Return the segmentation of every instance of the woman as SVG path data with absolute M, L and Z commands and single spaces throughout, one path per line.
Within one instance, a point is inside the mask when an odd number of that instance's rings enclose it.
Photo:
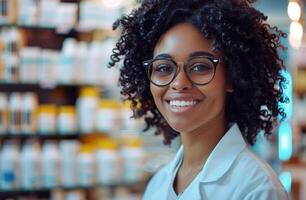
M 277 52 L 279 48 L 283 48 L 279 41 L 285 35 L 276 28 L 272 28 L 264 22 L 268 18 L 251 6 L 252 0 L 144 0 L 138 9 L 120 19 L 114 24 L 114 28 L 122 27 L 122 33 L 111 58 L 110 67 L 123 60 L 119 82 L 125 99 L 133 102 L 132 107 L 136 117 L 144 117 L 148 128 L 157 127 L 157 134 L 164 134 L 165 144 L 170 144 L 172 139 L 178 136 L 181 137 L 182 145 L 174 160 L 161 169 L 150 181 L 146 189 L 143 199 L 162 200 L 180 199 L 184 200 L 203 199 L 221 200 L 226 199 L 241 200 L 262 199 L 277 200 L 290 199 L 272 169 L 249 149 L 254 144 L 258 132 L 263 130 L 268 137 L 276 123 L 277 116 L 285 117 L 285 113 L 278 106 L 278 102 L 283 102 L 287 100 L 283 95 L 284 78 L 279 75 L 284 66 Z

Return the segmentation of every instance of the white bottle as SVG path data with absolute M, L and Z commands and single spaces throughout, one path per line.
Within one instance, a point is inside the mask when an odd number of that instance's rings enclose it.
M 76 132 L 76 116 L 75 107 L 73 106 L 61 106 L 60 108 L 59 106 L 59 111 L 57 117 L 57 129 L 59 133 L 59 134 L 63 135 L 70 134 L 75 134 Z
M 35 93 L 27 92 L 25 94 L 24 92 L 22 107 L 22 133 L 27 134 L 33 134 L 37 132 L 37 115 L 38 99 L 37 95 Z
M 95 124 L 97 108 L 98 108 L 99 96 L 98 92 L 96 88 L 89 87 L 81 88 L 81 92 L 80 96 L 77 100 L 77 109 L 78 121 L 80 132 L 86 134 L 91 133 L 95 131 Z
M 88 58 L 89 50 L 88 45 L 86 42 L 82 41 L 78 43 L 76 54 L 77 55 L 76 60 L 76 64 L 74 69 L 76 68 L 74 75 L 76 78 L 76 83 L 83 84 L 85 84 L 86 74 L 86 72 L 88 65 L 89 56 Z
M 78 3 L 59 3 L 57 7 L 57 14 L 55 22 L 56 20 L 57 31 L 60 33 L 66 33 L 70 31 L 76 24 L 77 19 Z
M 19 179 L 18 181 L 19 175 L 19 161 L 20 157 L 19 150 L 18 146 L 15 141 L 7 141 L 4 145 L 2 151 L 0 155 L 0 188 L 4 190 L 12 190 L 18 188 L 19 184 Z
M 123 159 L 123 164 L 124 168 L 123 173 L 123 182 L 130 183 L 140 182 L 143 181 L 144 171 L 142 170 L 143 164 L 144 166 L 145 153 L 142 146 L 141 140 L 137 138 L 131 138 L 133 139 L 128 139 L 130 140 L 127 145 L 124 146 L 121 150 L 121 155 Z
M 6 94 L 2 93 L 0 93 L 0 135 L 5 134 L 7 133 L 8 129 L 8 100 Z
M 90 146 L 84 146 L 86 145 L 82 146 L 80 151 L 77 157 L 77 182 L 79 186 L 87 187 L 92 186 L 95 182 L 94 178 L 95 174 L 95 161 L 94 156 L 92 152 L 92 150 Z
M 20 35 L 19 30 L 18 32 L 17 28 L 10 28 L 8 32 L 6 33 L 8 34 L 7 39 L 7 44 L 6 52 L 4 52 L 6 57 L 6 61 L 5 78 L 7 82 L 18 82 L 19 78 L 19 60 L 18 51 L 20 47 L 21 38 Z
M 60 160 L 61 168 L 60 166 L 61 181 L 61 185 L 68 188 L 72 187 L 77 186 L 77 182 L 76 178 L 77 174 L 76 170 L 77 160 L 77 154 L 79 150 L 79 143 L 76 139 L 76 141 L 67 141 L 63 140 L 65 141 L 60 142 Z
M 88 53 L 87 65 L 85 65 L 83 66 L 85 70 L 84 78 L 85 84 L 96 84 L 99 82 L 97 81 L 100 75 L 100 71 L 99 70 L 102 63 L 101 59 L 101 55 L 102 49 L 99 47 L 101 47 L 100 42 L 96 41 L 94 41 L 90 43 Z
M 57 75 L 58 73 L 57 80 L 60 83 L 66 84 L 70 84 L 74 82 L 74 73 L 76 74 L 80 71 L 74 72 L 74 67 L 76 66 L 76 61 L 77 57 L 76 56 L 77 42 L 75 39 L 71 38 L 68 38 L 64 40 L 63 47 L 61 52 L 60 63 L 58 66 Z
M 38 5 L 38 1 L 34 0 L 18 0 L 18 6 L 19 8 L 17 13 L 18 13 L 17 19 L 19 24 L 29 26 L 37 25 L 38 19 L 38 11 L 39 13 Z
M 56 117 L 57 109 L 56 105 L 48 104 L 43 104 L 45 105 L 40 105 L 39 109 L 38 118 L 38 130 L 39 134 L 46 135 L 48 135 L 55 134 L 56 128 Z
M 114 133 L 119 132 L 119 130 L 121 126 L 121 104 L 118 102 L 112 100 L 108 100 L 104 99 L 99 102 L 99 107 L 97 111 L 96 127 L 99 132 L 108 133 Z
M 1 9 L 0 16 L 1 24 L 10 24 L 11 22 L 11 17 L 10 19 L 11 13 L 10 14 L 11 8 L 10 10 L 11 5 L 9 0 L 0 0 Z
M 40 162 L 39 164 L 40 156 L 40 152 L 39 143 L 35 141 L 27 141 L 27 142 L 23 147 L 21 152 L 20 165 L 20 185 L 21 189 L 31 190 L 39 188 L 40 184 L 39 180 L 40 178 Z
M 105 139 L 99 143 L 99 151 L 98 149 L 96 153 L 97 167 L 97 183 L 99 184 L 106 185 L 110 184 L 111 185 L 118 183 L 122 177 L 121 157 L 117 149 L 117 145 L 113 141 L 108 139 Z
M 39 25 L 43 27 L 54 28 L 56 27 L 56 18 L 55 16 L 57 12 L 59 1 L 60 0 L 43 0 L 39 1 L 39 9 L 40 13 L 39 18 Z
M 40 61 L 41 53 L 41 49 L 38 47 L 22 47 L 20 51 L 20 82 L 25 83 L 38 83 L 39 79 L 40 65 L 41 59 Z
M 22 114 L 22 97 L 21 93 L 14 92 L 10 95 L 9 100 L 9 132 L 12 134 L 20 134 L 21 132 Z
M 59 60 L 60 54 L 58 51 L 46 49 L 42 49 L 41 52 L 41 62 L 39 74 L 39 81 L 41 85 L 51 88 L 56 86 L 57 81 L 57 67 Z
M 86 195 L 87 196 L 85 191 L 83 190 L 69 190 L 71 191 L 67 191 L 65 194 L 65 198 L 64 196 L 63 200 L 85 200 L 87 199 Z M 59 199 L 55 199 L 53 200 L 57 200 Z M 101 199 L 100 197 L 99 199 Z
M 53 188 L 58 186 L 59 184 L 59 153 L 57 145 L 53 142 L 51 141 L 47 141 L 43 146 L 41 156 L 41 169 L 42 187 L 45 188 Z
M 142 131 L 145 127 L 144 120 L 139 118 L 140 119 L 137 119 L 133 118 L 133 112 L 131 109 L 131 102 L 129 101 L 125 101 L 124 106 L 121 113 L 122 115 L 122 124 L 121 131 L 124 132 L 131 134 L 132 133 L 138 133 Z

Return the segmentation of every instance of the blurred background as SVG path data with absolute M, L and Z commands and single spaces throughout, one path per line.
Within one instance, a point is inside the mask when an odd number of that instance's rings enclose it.
M 162 137 L 153 135 L 154 130 L 143 133 L 144 124 L 142 120 L 132 120 L 129 102 L 121 103 L 118 85 L 118 67 L 110 69 L 106 67 L 112 50 L 119 35 L 111 29 L 112 23 L 124 13 L 128 13 L 139 4 L 134 0 L 0 0 L 0 199 L 45 200 L 133 200 L 140 199 L 150 176 L 161 166 L 172 158 L 180 144 L 179 140 L 174 141 L 171 147 L 165 147 L 162 142 Z M 275 131 L 273 138 L 267 142 L 260 132 L 254 151 L 268 162 L 278 175 L 281 181 L 294 200 L 306 199 L 306 39 L 304 35 L 306 4 L 301 0 L 260 0 L 254 5 L 268 16 L 268 22 L 287 33 L 288 37 L 281 42 L 288 48 L 280 53 L 288 70 L 282 72 L 288 81 L 285 91 L 291 102 L 282 106 L 287 114 L 287 118 Z

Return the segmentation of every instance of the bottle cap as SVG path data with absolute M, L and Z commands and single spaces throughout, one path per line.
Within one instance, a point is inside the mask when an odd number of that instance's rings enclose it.
M 75 107 L 73 106 L 60 106 L 59 109 L 59 113 L 63 113 L 74 114 L 75 112 Z
M 41 113 L 47 113 L 56 114 L 57 107 L 55 106 L 57 105 L 49 104 L 42 104 L 41 106 L 40 104 L 39 111 Z
M 102 108 L 116 109 L 120 109 L 122 107 L 120 103 L 120 102 L 112 100 L 104 99 L 102 99 L 99 104 L 99 107 Z
M 98 147 L 101 149 L 110 149 L 112 150 L 117 149 L 118 145 L 114 140 L 110 139 L 104 139 L 100 141 L 99 140 Z
M 99 96 L 99 92 L 97 88 L 93 87 L 85 87 L 81 88 L 80 96 L 85 97 L 83 96 L 97 97 Z

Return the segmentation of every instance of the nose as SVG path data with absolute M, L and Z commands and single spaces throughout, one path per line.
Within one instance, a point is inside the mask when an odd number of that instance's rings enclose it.
M 173 90 L 178 90 L 178 91 L 190 89 L 192 88 L 192 84 L 188 78 L 183 68 L 184 63 L 178 63 L 178 69 L 179 67 L 178 73 L 170 85 Z

